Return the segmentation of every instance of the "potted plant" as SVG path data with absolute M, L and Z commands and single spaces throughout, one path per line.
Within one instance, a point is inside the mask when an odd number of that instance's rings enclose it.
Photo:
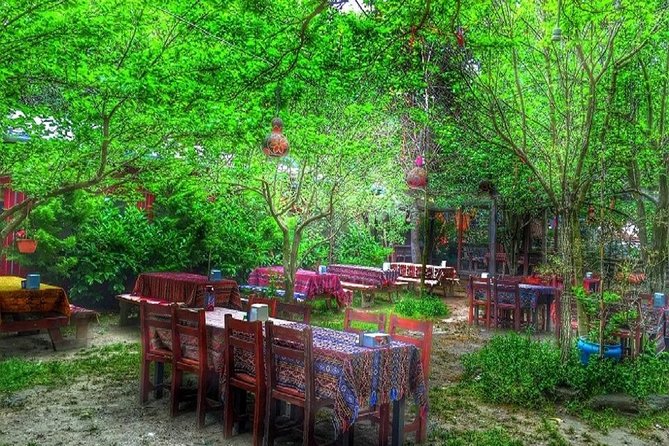
M 29 254 L 34 253 L 36 249 L 37 245 L 37 240 L 29 238 L 26 228 L 15 232 L 16 240 L 16 244 L 17 248 L 20 253 Z
M 626 309 L 621 295 L 609 290 L 593 293 L 587 292 L 583 286 L 573 287 L 573 293 L 575 297 L 582 305 L 588 321 L 588 332 L 586 336 L 580 336 L 577 345 L 580 354 L 581 364 L 588 365 L 590 355 L 596 354 L 602 357 L 618 360 L 622 357 L 622 347 L 619 335 L 620 328 L 629 327 L 631 322 L 637 318 L 636 310 Z

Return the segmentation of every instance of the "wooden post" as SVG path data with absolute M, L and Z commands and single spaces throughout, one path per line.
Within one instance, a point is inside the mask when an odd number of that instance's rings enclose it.
M 530 224 L 525 227 L 524 238 L 523 262 L 523 275 L 527 276 L 529 271 L 529 251 L 531 240 L 532 221 L 530 218 Z
M 496 205 L 496 201 L 494 197 L 491 200 L 489 227 L 489 260 L 488 271 L 492 277 L 496 274 L 496 211 L 497 213 Z
M 458 273 L 461 269 L 461 266 L 463 242 L 463 226 L 462 221 L 463 217 L 464 217 L 460 208 L 455 211 L 460 214 L 460 219 L 458 222 L 456 218 L 457 229 L 456 227 L 457 233 L 457 260 L 456 264 Z
M 547 260 L 548 241 L 547 238 L 548 233 L 547 229 L 548 221 L 547 222 L 548 216 L 548 212 L 545 208 L 543 212 L 542 231 L 542 263 L 546 264 Z

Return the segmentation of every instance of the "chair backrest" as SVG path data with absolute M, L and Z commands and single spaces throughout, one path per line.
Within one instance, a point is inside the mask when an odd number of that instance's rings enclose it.
M 172 320 L 172 349 L 175 363 L 179 363 L 185 358 L 189 359 L 192 365 L 192 361 L 197 361 L 199 368 L 208 369 L 207 358 L 207 340 L 205 316 L 205 310 L 201 308 L 192 308 L 178 307 L 174 306 Z
M 167 336 L 171 336 L 172 324 L 172 312 L 174 304 L 168 305 L 144 300 L 140 300 L 140 327 L 142 351 L 143 357 L 164 358 L 171 359 L 171 355 L 166 353 L 166 349 L 156 348 L 156 343 L 152 341 L 158 336 L 155 330 L 162 330 Z
M 311 316 L 311 306 L 304 304 L 277 302 L 276 305 L 276 317 L 293 321 L 309 324 Z
M 263 342 L 263 330 L 261 321 L 255 321 L 251 322 L 234 319 L 231 314 L 226 314 L 224 320 L 224 343 L 226 351 L 225 356 L 225 371 L 227 379 L 234 377 L 239 373 L 243 373 L 254 376 L 259 389 L 265 386 L 265 366 Z M 248 368 L 249 363 L 239 364 L 235 364 L 235 351 L 238 351 L 240 358 L 245 357 L 249 359 L 253 366 L 252 370 Z
M 267 379 L 267 388 L 269 393 L 277 389 L 280 371 L 285 367 L 290 367 L 294 372 L 299 368 L 303 368 L 303 372 L 298 374 L 288 373 L 289 378 L 297 377 L 296 379 L 281 383 L 281 385 L 304 394 L 306 401 L 310 400 L 314 394 L 315 383 L 313 373 L 312 349 L 313 343 L 313 334 L 310 326 L 302 330 L 298 330 L 280 326 L 268 321 L 265 325 L 265 333 L 266 337 L 265 348 L 268 374 Z
M 392 339 L 412 344 L 419 348 L 421 353 L 421 360 L 423 368 L 424 376 L 426 383 L 429 376 L 432 341 L 433 325 L 432 321 L 422 320 L 418 320 L 403 318 L 393 314 L 390 318 L 390 334 Z M 405 332 L 409 332 L 420 335 L 415 337 Z
M 370 324 L 376 324 L 379 332 L 386 332 L 386 313 L 374 313 L 365 311 L 355 310 L 349 307 L 347 307 L 345 311 L 344 326 L 344 331 L 354 333 L 361 333 L 365 331 L 361 329 L 352 327 L 352 322 L 358 322 Z
M 512 305 L 520 306 L 520 300 L 519 281 L 512 278 L 497 278 L 494 283 L 494 292 L 493 290 L 494 301 L 496 304 L 500 303 L 508 305 L 514 304 Z
M 492 299 L 492 291 L 491 282 L 490 278 L 482 278 L 478 277 L 470 276 L 469 281 L 468 291 L 470 299 L 477 301 L 484 301 Z
M 276 311 L 277 299 L 262 297 L 255 294 L 251 294 L 248 299 L 248 305 L 249 309 L 253 304 L 264 304 L 268 305 L 269 309 L 269 317 L 276 317 Z

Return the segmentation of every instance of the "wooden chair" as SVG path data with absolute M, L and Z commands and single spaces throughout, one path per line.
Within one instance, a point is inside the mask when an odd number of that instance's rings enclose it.
M 352 327 L 352 322 L 359 322 L 372 324 L 376 324 L 378 331 L 385 332 L 386 320 L 386 313 L 374 313 L 365 311 L 355 310 L 349 307 L 347 307 L 345 311 L 344 325 L 343 327 L 344 331 L 354 333 L 362 333 L 364 330 Z
M 166 348 L 156 340 L 157 335 L 155 330 L 162 330 L 168 333 L 172 330 L 172 309 L 173 305 L 166 305 L 144 300 L 140 302 L 140 322 L 141 344 L 140 391 L 140 402 L 143 404 L 147 402 L 150 390 L 155 390 L 157 399 L 162 397 L 162 390 L 169 385 L 163 382 L 163 376 L 164 364 L 172 362 L 173 355 L 172 351 Z M 154 379 L 152 383 L 150 377 L 150 366 L 153 361 L 155 364 Z
M 513 322 L 513 328 L 518 331 L 520 329 L 521 307 L 519 287 L 518 281 L 512 280 L 506 280 L 497 278 L 494 283 L 493 300 L 494 309 L 493 324 L 496 327 L 501 327 L 507 322 Z
M 253 445 L 258 446 L 262 445 L 263 431 L 263 422 L 265 417 L 266 389 L 262 322 L 258 321 L 250 322 L 233 319 L 231 314 L 226 314 L 224 321 L 225 369 L 224 438 L 230 438 L 232 434 L 235 413 L 233 408 L 241 405 L 235 405 L 235 399 L 240 396 L 234 394 L 232 389 L 238 389 L 244 392 L 252 392 L 255 396 L 255 403 L 253 423 Z M 251 363 L 241 363 L 247 358 Z
M 264 304 L 268 305 L 269 309 L 269 317 L 276 317 L 277 299 L 269 298 L 262 297 L 254 294 L 250 294 L 248 301 L 248 305 L 249 309 L 253 304 Z
M 433 325 L 431 321 L 402 318 L 392 314 L 389 322 L 390 334 L 393 340 L 404 342 L 416 346 L 421 352 L 421 362 L 426 387 L 428 387 L 432 341 Z M 379 423 L 379 432 L 378 445 L 386 445 L 391 428 L 390 405 L 384 404 L 368 412 L 363 412 L 359 415 L 359 419 L 369 418 Z M 414 419 L 404 425 L 405 438 L 398 443 L 404 444 L 407 434 L 415 432 L 415 443 L 424 443 L 427 438 L 427 413 L 422 414 L 418 411 Z
M 304 304 L 277 302 L 276 305 L 276 317 L 288 320 L 310 324 L 311 312 L 311 306 Z
M 480 320 L 479 311 L 482 307 L 485 313 L 485 326 L 489 328 L 491 323 L 492 301 L 492 290 L 490 278 L 479 278 L 471 276 L 470 275 L 468 288 L 469 306 L 469 323 L 471 324 L 475 322 L 478 326 Z
M 210 370 L 208 362 L 207 337 L 204 309 L 184 308 L 173 307 L 172 326 L 172 342 L 173 360 L 172 367 L 171 406 L 170 412 L 173 417 L 177 415 L 179 410 L 179 405 L 183 391 L 182 386 L 184 372 L 197 375 L 198 386 L 196 396 L 196 414 L 198 427 L 204 427 L 207 407 L 218 405 L 214 401 L 210 403 L 207 399 L 207 377 Z
M 430 367 L 433 327 L 433 322 L 425 320 L 416 320 L 398 317 L 397 315 L 391 315 L 390 322 L 390 334 L 392 339 L 408 343 L 417 347 L 421 353 L 421 362 L 423 370 L 423 374 L 426 388 L 429 388 L 428 382 Z M 411 432 L 415 432 L 415 443 L 423 443 L 427 438 L 426 432 L 427 426 L 427 412 L 422 416 L 418 413 L 415 419 L 405 425 L 404 429 L 405 435 Z M 411 336 L 408 332 L 415 334 Z
M 317 398 L 315 390 L 315 376 L 312 350 L 313 342 L 313 336 L 311 326 L 301 330 L 297 330 L 275 325 L 270 321 L 265 324 L 266 340 L 265 344 L 267 364 L 267 394 L 265 428 L 266 445 L 273 446 L 276 437 L 284 428 L 278 430 L 276 424 L 277 402 L 284 402 L 303 409 L 302 445 L 317 445 L 314 434 L 315 417 L 319 409 L 328 406 L 334 407 L 334 400 Z M 293 380 L 289 382 L 279 382 L 279 370 L 284 367 L 290 367 L 294 373 L 289 374 Z M 286 426 L 287 430 L 293 426 Z

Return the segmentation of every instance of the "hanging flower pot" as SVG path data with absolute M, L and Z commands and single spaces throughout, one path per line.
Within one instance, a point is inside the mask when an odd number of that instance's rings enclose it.
M 279 118 L 274 118 L 272 121 L 272 131 L 264 140 L 262 149 L 267 156 L 276 157 L 281 157 L 286 155 L 289 150 L 289 143 L 286 137 L 282 134 L 283 126 L 283 121 Z
M 33 239 L 17 239 L 16 242 L 17 248 L 20 253 L 30 254 L 35 252 L 37 245 L 37 240 Z
M 427 171 L 423 168 L 424 162 L 422 156 L 418 156 L 415 162 L 416 166 L 409 171 L 406 177 L 406 181 L 409 188 L 414 189 L 424 189 L 427 185 Z

